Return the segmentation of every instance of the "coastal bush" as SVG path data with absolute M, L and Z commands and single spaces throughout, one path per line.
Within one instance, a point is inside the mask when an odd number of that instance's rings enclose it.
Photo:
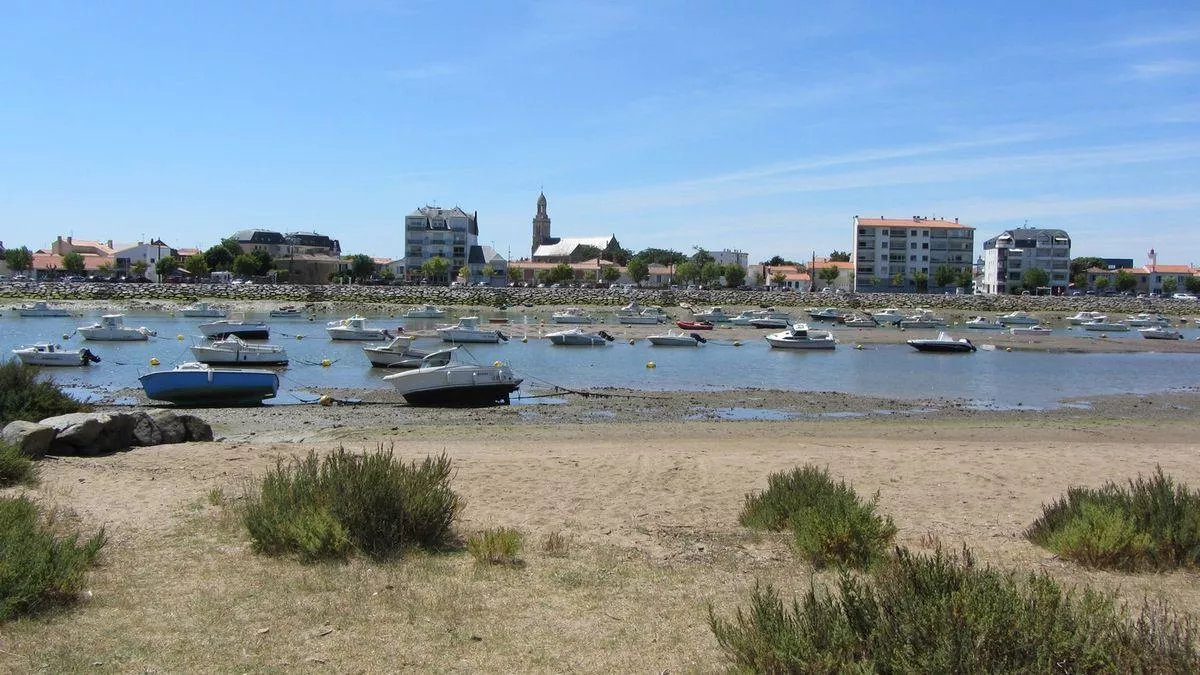
M 0 428 L 15 420 L 22 420 L 35 422 L 49 417 L 86 410 L 86 406 L 66 395 L 53 382 L 38 380 L 38 368 L 25 365 L 13 359 L 0 364 Z
M 1200 493 L 1176 482 L 1159 467 L 1148 479 L 1140 475 L 1125 485 L 1110 482 L 1097 489 L 1075 487 L 1068 490 L 1066 496 L 1043 508 L 1043 514 L 1026 530 L 1025 535 L 1031 542 L 1087 566 L 1133 571 L 1148 569 L 1163 570 L 1181 567 L 1195 568 L 1200 565 Z
M 710 604 L 709 625 L 723 651 L 738 669 L 759 672 L 1194 672 L 1200 665 L 1194 642 L 1197 635 L 1192 620 L 1147 603 L 1133 620 L 1111 596 L 1085 588 L 1081 593 L 1065 590 L 1051 576 L 1041 573 L 1022 575 L 977 566 L 966 548 L 957 556 L 938 550 L 929 556 L 914 555 L 903 549 L 865 578 L 842 572 L 834 593 L 811 586 L 802 598 L 786 604 L 772 586 L 755 587 L 748 610 L 738 609 L 732 618 L 720 618 Z
M 280 462 L 262 478 L 261 484 L 247 489 L 243 517 L 255 551 L 271 555 L 294 553 L 306 561 L 341 558 L 355 550 L 378 559 L 401 554 L 406 547 L 437 549 L 445 547 L 452 539 L 452 525 L 462 506 L 458 496 L 450 489 L 451 461 L 444 455 L 406 464 L 393 458 L 392 450 L 380 447 L 372 454 L 353 454 L 341 447 L 323 458 L 314 453 L 290 463 Z
M 792 528 L 794 547 L 818 568 L 831 564 L 846 565 L 857 568 L 869 568 L 883 558 L 897 531 L 890 518 L 876 514 L 878 493 L 869 501 L 863 501 L 846 482 L 834 483 L 827 470 L 807 465 L 785 473 L 775 473 L 768 477 L 768 489 L 761 493 L 747 495 L 739 521 L 747 527 L 777 531 Z
M 510 528 L 497 528 L 491 530 L 487 530 L 471 535 L 468 539 L 467 546 L 468 550 L 477 563 L 496 565 L 515 565 L 520 564 L 519 556 L 522 544 L 522 536 L 517 530 Z
M 22 483 L 32 482 L 36 476 L 36 470 L 34 462 L 21 452 L 20 448 L 0 441 L 0 487 L 6 487 Z
M 32 502 L 22 497 L 0 497 L 0 622 L 20 616 L 71 603 L 81 590 L 86 569 L 94 560 L 107 540 L 103 529 L 81 544 L 77 533 L 65 534 L 58 532 L 61 528 Z

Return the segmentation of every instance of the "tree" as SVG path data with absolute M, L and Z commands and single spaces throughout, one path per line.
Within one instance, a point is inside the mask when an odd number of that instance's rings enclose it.
M 675 266 L 675 277 L 680 281 L 684 283 L 694 281 L 699 277 L 700 269 L 695 262 L 685 261 Z
M 912 278 L 917 291 L 920 293 L 925 293 L 928 289 L 928 274 L 921 272 L 914 273 Z
M 567 283 L 574 280 L 574 270 L 566 263 L 560 263 L 550 270 L 550 278 L 553 283 Z
M 426 280 L 437 283 L 448 282 L 449 263 L 443 258 L 439 256 L 424 261 L 420 269 Z
M 715 262 L 715 257 L 711 255 L 708 251 L 698 246 L 694 247 L 695 253 L 691 256 L 690 261 L 702 267 L 706 264 L 711 262 Z
M 840 275 L 840 270 L 836 267 L 833 266 L 829 267 L 824 267 L 819 269 L 818 276 L 827 286 L 831 286 L 837 279 Z
M 206 250 L 203 255 L 209 268 L 213 270 L 229 271 L 234 259 L 238 254 L 231 253 L 228 248 L 222 245 L 215 245 Z
M 1161 288 L 1163 294 L 1172 294 L 1178 291 L 1178 282 L 1176 277 L 1167 277 L 1162 281 Z
M 954 285 L 959 275 L 956 269 L 948 265 L 942 265 L 937 268 L 934 273 L 934 281 L 936 286 L 942 288 Z
M 969 293 L 973 290 L 974 281 L 973 272 L 969 269 L 963 269 L 958 271 L 957 280 L 957 286 L 963 288 L 965 292 Z
M 21 272 L 31 269 L 32 265 L 32 252 L 26 247 L 22 246 L 21 248 L 5 250 L 4 255 L 7 266 L 14 272 Z
M 144 260 L 140 260 L 133 263 L 130 270 L 135 278 L 140 278 L 144 276 L 149 266 Z
M 724 267 L 723 275 L 725 279 L 725 282 L 728 287 L 736 288 L 745 284 L 746 274 L 746 270 L 737 264 L 731 263 Z
M 371 256 L 364 254 L 356 254 L 350 257 L 349 264 L 349 270 L 352 277 L 360 282 L 364 281 L 372 277 L 375 273 L 376 269 L 376 265 Z
M 535 280 L 541 284 L 546 284 L 553 283 L 551 277 L 551 270 L 547 269 L 540 269 L 535 274 Z
M 253 257 L 247 254 L 240 254 L 232 261 L 231 270 L 234 274 L 240 277 L 250 277 L 255 275 L 258 269 L 259 262 Z
M 261 276 L 266 274 L 275 267 L 275 261 L 267 251 L 259 249 L 249 254 L 251 258 L 255 260 L 257 265 L 255 274 Z
M 633 258 L 639 258 L 649 264 L 659 264 L 665 266 L 677 265 L 687 260 L 687 256 L 679 252 L 669 249 L 647 248 L 636 254 Z
M 388 266 L 383 266 L 378 269 L 378 274 L 379 278 L 389 281 L 394 280 L 396 275 L 392 268 Z
M 1137 278 L 1132 274 L 1125 270 L 1118 271 L 1115 280 L 1116 289 L 1122 292 L 1132 291 L 1137 285 Z
M 621 266 L 627 265 L 634 255 L 631 250 L 618 247 L 611 247 L 603 253 L 603 258 Z
M 778 255 L 774 255 L 770 260 L 761 263 L 772 267 L 783 266 L 793 266 L 797 264 L 793 261 L 787 260 Z
M 723 266 L 719 265 L 714 259 L 704 263 L 700 268 L 699 273 L 701 282 L 706 285 L 713 285 L 722 276 L 723 270 Z
M 1099 276 L 1095 282 L 1095 286 L 1098 291 L 1102 291 L 1109 286 L 1109 278 L 1106 276 Z
M 1200 294 L 1200 276 L 1194 275 L 1185 278 L 1185 287 L 1188 292 L 1195 294 Z
M 209 273 L 209 267 L 203 254 L 195 254 L 187 258 L 184 262 L 184 268 L 195 277 L 203 277 Z
M 113 271 L 113 264 L 105 262 L 98 265 L 97 270 L 102 276 L 107 278 L 111 276 Z
M 163 282 L 166 278 L 176 273 L 180 264 L 179 260 L 172 256 L 167 256 L 158 260 L 155 264 L 155 269 L 159 283 Z
M 1105 269 L 1106 265 L 1103 259 L 1096 257 L 1078 257 L 1071 260 L 1069 265 L 1070 271 L 1070 275 L 1074 277 L 1081 273 L 1086 273 L 1087 270 L 1096 268 Z
M 485 264 L 483 268 L 481 268 L 481 275 L 485 280 L 489 280 L 493 278 L 497 274 L 496 270 L 493 266 L 489 264 Z
M 831 262 L 850 262 L 850 253 L 842 251 L 834 250 L 829 255 L 828 260 Z
M 603 252 L 599 247 L 588 245 L 581 245 L 576 247 L 569 257 L 569 262 L 579 262 L 587 260 L 594 260 L 601 257 Z
M 890 281 L 890 285 L 893 287 L 898 287 L 904 285 L 904 277 L 902 273 L 897 272 L 891 276 Z
M 509 281 L 514 283 L 522 281 L 522 273 L 521 269 L 514 267 L 509 266 L 507 271 L 508 279 Z
M 649 278 L 649 264 L 643 259 L 636 256 L 629 261 L 627 268 L 627 273 L 629 277 L 634 283 L 639 284 Z
M 787 276 L 783 271 L 777 271 L 772 273 L 771 278 L 772 284 L 776 286 L 782 286 L 786 282 Z
M 1022 278 L 1022 286 L 1032 293 L 1036 293 L 1037 289 L 1045 287 L 1049 285 L 1049 275 L 1046 270 L 1039 268 L 1031 268 L 1024 271 Z
M 1087 286 L 1087 276 L 1086 272 L 1079 272 L 1073 276 L 1073 282 L 1076 288 L 1081 288 Z
M 607 266 L 602 269 L 602 280 L 607 283 L 611 284 L 619 279 L 621 275 L 620 269 L 615 266 Z
M 67 253 L 62 256 L 62 263 L 64 270 L 72 274 L 80 275 L 84 273 L 86 268 L 83 256 L 77 252 L 72 251 Z

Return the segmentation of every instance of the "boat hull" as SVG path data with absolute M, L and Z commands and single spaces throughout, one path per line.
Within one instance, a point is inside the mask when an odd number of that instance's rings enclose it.
M 681 329 L 686 330 L 713 330 L 714 326 L 712 323 L 702 322 L 676 321 L 676 326 Z
M 513 391 L 518 389 L 522 380 L 515 377 L 507 367 L 485 366 L 454 365 L 446 367 L 426 368 L 385 377 L 405 399 L 410 406 L 462 407 L 507 404 Z
M 141 332 L 135 329 L 123 329 L 115 330 L 103 328 L 98 329 L 82 328 L 78 331 L 86 340 L 97 341 L 147 341 L 150 334 Z
M 926 342 L 908 341 L 908 344 L 920 352 L 937 353 L 969 353 L 975 351 L 974 347 L 964 344 L 936 343 Z
M 504 404 L 509 404 L 511 393 L 519 389 L 520 379 L 516 381 L 489 385 L 473 385 L 453 386 L 423 390 L 402 394 L 406 402 L 411 406 L 432 407 L 473 407 Z
M 208 338 L 223 339 L 231 336 L 235 336 L 243 339 L 264 340 L 269 338 L 269 327 L 264 324 L 247 324 L 243 325 L 233 324 L 202 324 L 199 329 Z
M 85 349 L 75 353 L 69 351 L 48 353 L 19 350 L 12 351 L 24 365 L 55 367 L 70 367 L 87 366 L 91 362 L 85 355 Z
M 331 340 L 346 341 L 370 341 L 377 342 L 389 339 L 391 336 L 387 331 L 379 330 L 355 331 L 357 330 L 340 330 L 328 327 L 327 332 Z
M 836 348 L 836 341 L 828 339 L 792 340 L 767 336 L 765 338 L 771 348 L 799 350 L 832 350 Z
M 464 331 L 450 330 L 444 331 L 438 330 L 441 337 L 444 342 L 455 343 L 498 343 L 501 339 L 500 334 L 496 331 Z
M 653 316 L 632 315 L 630 316 L 618 315 L 617 320 L 619 324 L 634 325 L 652 325 L 664 323 L 663 317 Z
M 193 355 L 197 361 L 212 365 L 265 366 L 287 366 L 288 358 L 285 352 L 281 351 L 277 353 L 265 353 L 216 349 L 205 347 L 190 347 Z
M 149 373 L 139 378 L 146 396 L 153 400 L 189 405 L 241 405 L 260 402 L 275 396 L 278 390 L 279 377 L 271 371 L 197 369 L 193 370 L 174 370 Z

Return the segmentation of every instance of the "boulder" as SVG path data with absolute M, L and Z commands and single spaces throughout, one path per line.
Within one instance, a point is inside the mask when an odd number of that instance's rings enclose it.
M 184 425 L 186 432 L 186 439 L 189 441 L 212 441 L 214 437 L 211 426 L 206 422 L 195 415 L 187 414 L 182 414 L 178 416 Z
M 54 427 L 26 421 L 14 421 L 6 425 L 0 433 L 0 437 L 3 441 L 20 449 L 22 453 L 34 459 L 39 459 L 43 457 L 53 441 L 58 431 Z
M 139 413 L 126 412 L 97 413 L 97 418 L 103 426 L 102 430 L 93 443 L 93 450 L 105 452 L 129 448 L 133 443 L 133 431 L 138 421 Z
M 158 429 L 161 435 L 160 444 L 171 444 L 184 442 L 187 438 L 187 430 L 183 422 L 177 414 L 169 410 L 151 410 L 146 414 Z
M 66 452 L 70 453 L 92 450 L 95 442 L 103 430 L 103 425 L 96 414 L 90 413 L 71 413 L 41 420 L 40 424 L 54 428 L 57 432 L 50 448 L 51 452 Z
M 146 412 L 139 412 L 132 431 L 132 445 L 147 446 L 158 445 L 163 442 L 163 434 L 153 419 Z

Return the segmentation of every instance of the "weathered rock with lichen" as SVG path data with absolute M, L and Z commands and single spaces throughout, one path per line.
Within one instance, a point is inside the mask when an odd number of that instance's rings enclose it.
M 46 454 L 58 431 L 53 427 L 23 420 L 18 420 L 9 423 L 0 432 L 0 440 L 19 449 L 25 455 L 34 459 L 41 459 Z

